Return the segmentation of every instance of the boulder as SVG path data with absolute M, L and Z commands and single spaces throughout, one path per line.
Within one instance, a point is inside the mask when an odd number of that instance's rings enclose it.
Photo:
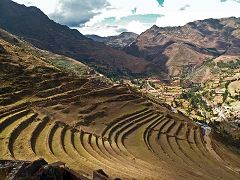
M 109 176 L 101 169 L 94 171 L 93 172 L 93 180 L 109 180 Z
M 2 45 L 0 43 L 0 54 L 2 54 L 6 53 L 6 51 Z
M 43 166 L 49 164 L 43 159 L 39 159 L 35 161 L 34 161 L 25 168 L 25 170 L 26 174 L 31 175 L 35 174 L 39 169 L 43 167 Z

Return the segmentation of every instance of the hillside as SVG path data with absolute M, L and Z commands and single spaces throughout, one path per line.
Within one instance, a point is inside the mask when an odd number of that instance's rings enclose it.
M 221 56 L 207 60 L 197 67 L 185 69 L 184 73 L 179 76 L 174 77 L 171 82 L 163 83 L 155 78 L 136 79 L 131 81 L 126 81 L 126 83 L 136 88 L 142 93 L 160 103 L 166 103 L 171 107 L 174 112 L 181 112 L 190 118 L 194 121 L 200 122 L 213 128 L 218 135 L 218 138 L 226 144 L 239 148 L 240 138 L 240 124 L 239 120 L 240 116 L 240 80 L 240 56 L 232 55 L 221 55 Z
M 10 0 L 0 0 L 0 27 L 11 33 L 19 36 L 39 48 L 70 57 L 89 65 L 99 72 L 112 77 L 117 77 L 142 76 L 154 74 L 159 74 L 156 67 L 142 58 L 138 58 L 127 54 L 121 51 L 116 50 L 107 46 L 102 43 L 99 43 L 89 39 L 84 36 L 76 30 L 70 29 L 66 26 L 61 25 L 49 19 L 45 14 L 35 7 L 27 7 L 23 5 L 20 5 Z
M 190 81 L 193 85 L 190 86 L 186 92 L 186 94 L 194 94 L 195 97 L 191 97 L 189 102 L 192 102 L 188 107 L 189 109 L 187 110 L 186 103 L 184 109 L 190 112 L 196 119 L 206 120 L 211 123 L 215 123 L 219 125 L 216 127 L 220 130 L 218 131 L 236 141 L 232 143 L 239 147 L 238 142 L 240 138 L 239 127 L 240 101 L 240 88 L 239 90 L 240 84 L 239 80 L 240 78 L 240 56 L 234 56 L 224 55 L 206 62 L 201 66 L 197 69 L 184 78 L 184 81 Z M 202 103 L 198 105 L 194 105 L 199 99 Z M 193 89 L 192 86 L 198 87 Z
M 112 179 L 116 177 L 127 179 L 213 179 L 221 177 L 225 179 L 236 179 L 240 177 L 239 170 L 239 155 L 217 141 L 213 140 L 213 145 L 221 147 L 225 150 L 217 153 L 211 149 L 210 136 L 203 136 L 201 128 L 184 116 L 176 114 L 133 91 L 130 87 L 114 84 L 103 76 L 95 72 L 86 66 L 72 59 L 35 48 L 28 43 L 0 29 L 0 85 L 0 159 L 9 160 L 14 159 L 32 161 L 43 157 L 48 163 L 61 162 L 65 163 L 68 168 L 88 178 L 92 178 L 92 172 L 97 169 L 103 169 Z M 4 173 L 0 169 L 0 177 L 4 177 Z
M 212 58 L 217 57 L 223 54 L 228 55 L 240 55 L 239 47 L 240 43 L 239 29 L 240 29 L 240 18 L 229 17 L 231 18 L 215 19 L 208 19 L 189 23 L 184 26 L 174 27 L 160 27 L 154 26 L 141 34 L 132 44 L 124 49 L 127 53 L 135 56 L 144 58 L 149 61 L 162 66 L 162 70 L 169 74 L 172 77 L 181 75 L 186 69 L 193 69 L 201 65 L 205 61 Z
M 113 36 L 103 37 L 95 35 L 87 35 L 85 36 L 93 40 L 98 42 L 102 42 L 107 45 L 116 49 L 122 50 L 124 48 L 128 46 L 136 40 L 138 36 L 138 34 L 130 32 L 124 32 L 119 35 L 115 36 Z

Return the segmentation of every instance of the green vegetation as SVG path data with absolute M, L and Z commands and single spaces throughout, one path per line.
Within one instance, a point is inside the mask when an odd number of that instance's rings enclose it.
M 240 67 L 240 60 L 238 59 L 227 63 L 221 61 L 217 63 L 217 66 L 220 68 L 224 68 L 235 69 L 239 69 Z
M 190 102 L 191 107 L 189 108 L 193 109 L 197 109 L 200 108 L 205 110 L 209 112 L 212 110 L 208 107 L 207 103 L 203 100 L 203 98 L 202 94 L 197 92 L 193 89 L 189 90 L 191 91 L 183 92 L 180 97 L 181 98 L 182 98 Z

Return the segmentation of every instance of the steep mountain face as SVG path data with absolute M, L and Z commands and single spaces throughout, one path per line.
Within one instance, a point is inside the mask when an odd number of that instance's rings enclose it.
M 223 54 L 230 55 L 240 55 L 240 19 L 232 17 L 231 18 L 217 19 L 208 19 L 189 23 L 181 27 L 167 27 L 163 28 L 154 26 L 140 35 L 134 43 L 124 49 L 128 53 L 138 57 L 142 57 L 152 62 L 166 67 L 166 70 L 168 74 L 173 76 L 178 75 L 182 72 L 184 68 L 199 66 L 207 59 L 219 56 Z
M 95 35 L 87 35 L 85 36 L 93 40 L 98 42 L 102 42 L 107 45 L 116 49 L 120 49 L 121 50 L 126 47 L 128 46 L 136 40 L 138 36 L 138 34 L 131 32 L 124 32 L 119 35 L 115 36 L 113 36 L 103 37 Z
M 116 50 L 101 43 L 88 39 L 76 30 L 70 29 L 66 26 L 58 24 L 51 20 L 36 7 L 25 7 L 9 0 L 0 0 L 0 27 L 12 33 L 21 37 L 30 42 L 39 48 L 51 51 L 55 53 L 62 54 L 79 60 L 93 67 L 102 73 L 113 76 L 144 75 L 156 72 L 157 68 L 150 63 L 141 58 L 134 57 L 123 52 Z

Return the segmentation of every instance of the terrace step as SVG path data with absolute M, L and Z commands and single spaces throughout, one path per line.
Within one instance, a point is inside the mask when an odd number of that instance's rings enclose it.
M 103 162 L 110 167 L 115 168 L 113 169 L 118 169 L 118 171 L 122 170 L 128 174 L 132 174 L 138 170 L 133 167 L 134 166 L 128 166 L 127 162 L 124 163 L 118 160 L 115 156 L 114 160 L 115 159 L 114 161 L 113 158 L 109 158 L 110 153 L 109 154 L 108 156 L 102 157 L 106 154 L 103 154 L 101 151 L 100 152 L 96 143 L 98 137 L 90 133 L 88 141 L 93 150 L 96 152 L 95 157 L 101 161 Z M 138 171 L 138 175 L 142 173 Z M 110 148 L 110 152 L 113 151 Z M 135 176 L 137 175 L 136 173 Z
M 17 127 L 20 126 L 21 123 L 27 121 L 33 117 L 34 115 L 35 117 L 35 113 L 31 112 L 29 111 L 31 110 L 28 110 L 26 111 L 20 115 L 19 115 L 12 117 L 8 118 L 1 122 L 0 129 L 0 157 L 7 159 L 11 159 L 14 158 L 11 154 L 8 149 L 9 147 L 9 141 L 11 140 L 12 143 L 11 133 L 12 132 L 14 132 Z M 9 139 L 10 137 L 11 139 Z
M 49 141 L 50 143 L 49 138 L 50 134 L 52 134 L 51 132 L 56 129 L 56 124 L 52 122 L 48 122 L 47 124 L 43 124 L 45 125 L 44 128 L 40 128 L 40 130 L 41 130 L 36 138 L 35 148 L 35 152 L 38 157 L 44 157 L 44 158 L 48 163 L 52 163 L 58 161 L 58 160 L 53 154 L 50 149 L 52 149 L 48 146 L 50 146 Z
M 116 174 L 119 173 L 117 169 L 114 168 L 109 166 L 104 163 L 99 159 L 98 160 L 99 155 L 94 151 L 89 143 L 89 136 L 91 136 L 91 134 L 90 133 L 86 133 L 82 132 L 81 135 L 81 141 L 82 145 L 85 150 L 89 155 L 92 158 L 89 158 L 101 167 L 107 172 L 113 172 L 113 175 L 115 171 Z M 130 177 L 128 173 L 124 172 L 123 173 L 126 177 Z
M 86 174 L 86 176 L 90 176 L 93 168 L 95 167 L 84 157 L 80 155 L 79 154 L 74 146 L 74 130 L 67 128 L 66 132 L 65 133 L 63 144 L 63 146 L 65 150 L 66 154 L 68 154 L 69 157 L 71 157 L 71 159 L 75 159 L 78 163 L 79 170 L 80 168 L 84 174 Z
M 28 131 L 28 125 L 29 127 L 32 123 L 34 128 L 35 125 L 34 120 L 35 122 L 38 115 L 38 114 L 34 113 L 36 114 L 34 114 L 24 121 L 21 122 L 11 133 L 9 138 L 8 147 L 10 153 L 12 157 L 16 158 L 14 152 L 14 150 L 16 150 L 16 147 L 18 147 L 17 149 L 22 149 L 24 144 L 23 142 L 17 144 L 20 146 L 13 146 L 16 145 L 15 143 L 21 134 L 22 133 L 27 133 Z M 25 144 L 24 148 L 26 148 L 25 155 L 27 154 L 35 156 L 32 153 L 31 149 L 27 141 Z M 21 140 L 29 140 L 27 138 L 28 133 L 25 137 L 24 135 Z M 29 155 L 28 158 L 30 157 Z
M 49 123 L 50 119 L 50 118 L 46 116 L 47 117 L 45 117 L 41 120 L 42 121 L 38 123 L 38 125 L 33 128 L 32 127 L 32 131 L 29 136 L 30 136 L 29 143 L 32 150 L 35 155 L 36 153 L 36 149 L 35 151 L 36 143 L 37 139 L 39 135 L 47 125 Z
M 30 111 L 29 109 L 25 109 L 19 112 L 17 112 L 13 114 L 11 114 L 5 117 L 1 118 L 0 123 L 0 133 L 7 127 L 12 124 L 16 121 L 23 117 L 27 115 Z
M 85 149 L 82 144 L 81 139 L 84 132 L 80 131 L 82 132 L 75 131 L 77 132 L 73 132 L 71 136 L 71 141 L 74 143 L 72 143 L 75 150 L 76 150 L 80 157 L 82 157 L 86 159 L 84 162 L 87 162 L 91 168 L 95 169 L 99 169 L 101 167 L 96 163 L 95 163 L 96 161 Z

